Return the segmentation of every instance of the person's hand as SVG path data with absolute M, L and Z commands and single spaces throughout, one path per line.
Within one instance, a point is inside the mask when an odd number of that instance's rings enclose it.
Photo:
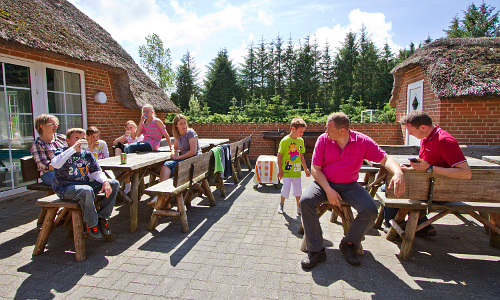
M 88 141 L 85 139 L 81 139 L 79 140 L 72 146 L 76 151 L 77 152 L 81 152 L 82 149 L 81 148 L 82 145 L 86 145 L 88 148 Z
M 178 155 L 174 153 L 172 153 L 170 157 L 172 160 L 177 160 L 178 159 Z
M 402 195 L 405 191 L 405 183 L 403 173 L 398 173 L 395 173 L 391 180 L 389 184 L 388 189 L 392 188 L 394 185 L 394 194 L 398 197 Z
M 145 113 L 144 112 L 141 116 L 140 122 L 141 124 L 145 122 L 146 118 L 147 118 Z
M 103 192 L 104 191 L 106 197 L 109 197 L 112 191 L 112 189 L 110 183 L 107 181 L 106 180 L 103 184 L 101 189 L 100 192 Z
M 425 160 L 418 158 L 417 158 L 419 161 L 419 163 L 410 162 L 411 167 L 417 171 L 426 171 L 429 167 L 430 166 Z
M 340 208 L 341 207 L 340 202 L 342 200 L 339 194 L 333 189 L 328 189 L 330 190 L 325 190 L 327 196 L 328 202 L 332 205 L 334 205 Z
M 306 177 L 310 177 L 311 175 L 310 171 L 306 168 L 305 171 Z
M 281 167 L 278 172 L 278 179 L 281 180 L 283 179 L 283 171 Z
M 403 164 L 401 164 L 400 167 L 402 169 L 412 169 L 410 166 L 410 168 Z

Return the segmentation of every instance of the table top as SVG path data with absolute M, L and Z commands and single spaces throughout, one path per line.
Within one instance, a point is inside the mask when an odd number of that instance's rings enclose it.
M 467 161 L 471 169 L 496 169 L 500 168 L 500 165 L 492 163 L 487 161 L 466 156 Z M 400 164 L 403 164 L 408 166 L 410 165 L 408 159 L 408 158 L 413 157 L 419 157 L 416 155 L 389 155 L 393 158 Z M 375 163 L 370 161 L 365 161 L 371 166 L 377 167 L 381 167 L 383 166 L 379 163 Z
M 500 164 L 500 156 L 482 156 L 482 160 L 486 161 L 491 163 Z
M 130 171 L 139 169 L 162 162 L 169 160 L 171 153 L 168 147 L 160 147 L 158 151 L 146 152 L 131 153 L 127 154 L 127 164 L 121 164 L 119 156 L 110 157 L 108 158 L 99 160 L 99 164 L 103 170 Z M 209 147 L 216 145 L 220 145 L 228 142 L 228 139 L 212 139 L 200 138 L 199 141 L 200 147 L 202 150 Z

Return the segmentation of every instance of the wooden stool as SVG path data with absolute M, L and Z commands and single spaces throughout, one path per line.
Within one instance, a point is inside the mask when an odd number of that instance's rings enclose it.
M 326 200 L 318 205 L 317 208 L 318 218 L 320 218 L 327 210 L 332 209 L 332 214 L 330 222 L 335 222 L 334 218 L 336 218 L 336 216 L 340 216 L 342 220 L 342 224 L 344 231 L 344 235 L 347 233 L 354 219 L 352 211 L 350 205 L 344 201 L 340 201 L 341 207 L 342 208 L 332 205 Z M 300 234 L 304 234 L 302 242 L 300 247 L 300 251 L 307 252 L 307 248 L 305 234 L 303 227 L 302 220 L 298 232 Z M 365 254 L 361 245 L 357 252 L 358 252 L 359 256 Z

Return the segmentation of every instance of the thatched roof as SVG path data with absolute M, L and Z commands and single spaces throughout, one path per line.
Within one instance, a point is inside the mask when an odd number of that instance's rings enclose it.
M 147 103 L 151 104 L 157 111 L 174 112 L 180 111 L 162 90 L 145 74 L 126 51 L 100 26 L 67 1 L 63 0 L 0 0 L 0 43 L 31 52 L 38 53 L 107 69 L 110 73 L 116 100 L 127 109 L 137 109 Z
M 439 99 L 454 98 L 482 99 L 493 98 L 500 98 L 500 38 L 447 38 L 434 41 L 420 48 L 407 59 L 395 67 L 391 72 L 394 76 L 394 83 L 390 105 L 395 106 L 405 72 L 417 66 L 421 67 L 427 76 L 434 92 Z

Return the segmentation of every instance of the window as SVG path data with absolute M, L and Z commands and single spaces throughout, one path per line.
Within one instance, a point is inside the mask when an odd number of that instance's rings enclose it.
M 59 118 L 60 125 L 57 132 L 65 134 L 68 129 L 71 128 L 78 127 L 83 128 L 82 101 L 81 84 L 80 74 L 76 73 L 48 68 L 46 68 L 46 79 L 47 89 L 48 109 L 49 113 L 55 115 Z
M 9 190 L 23 185 L 22 182 L 20 168 L 20 158 L 24 156 L 31 155 L 29 149 L 34 139 L 33 114 L 31 92 L 30 67 L 26 66 L 1 62 L 0 75 L 0 178 L 0 191 Z

